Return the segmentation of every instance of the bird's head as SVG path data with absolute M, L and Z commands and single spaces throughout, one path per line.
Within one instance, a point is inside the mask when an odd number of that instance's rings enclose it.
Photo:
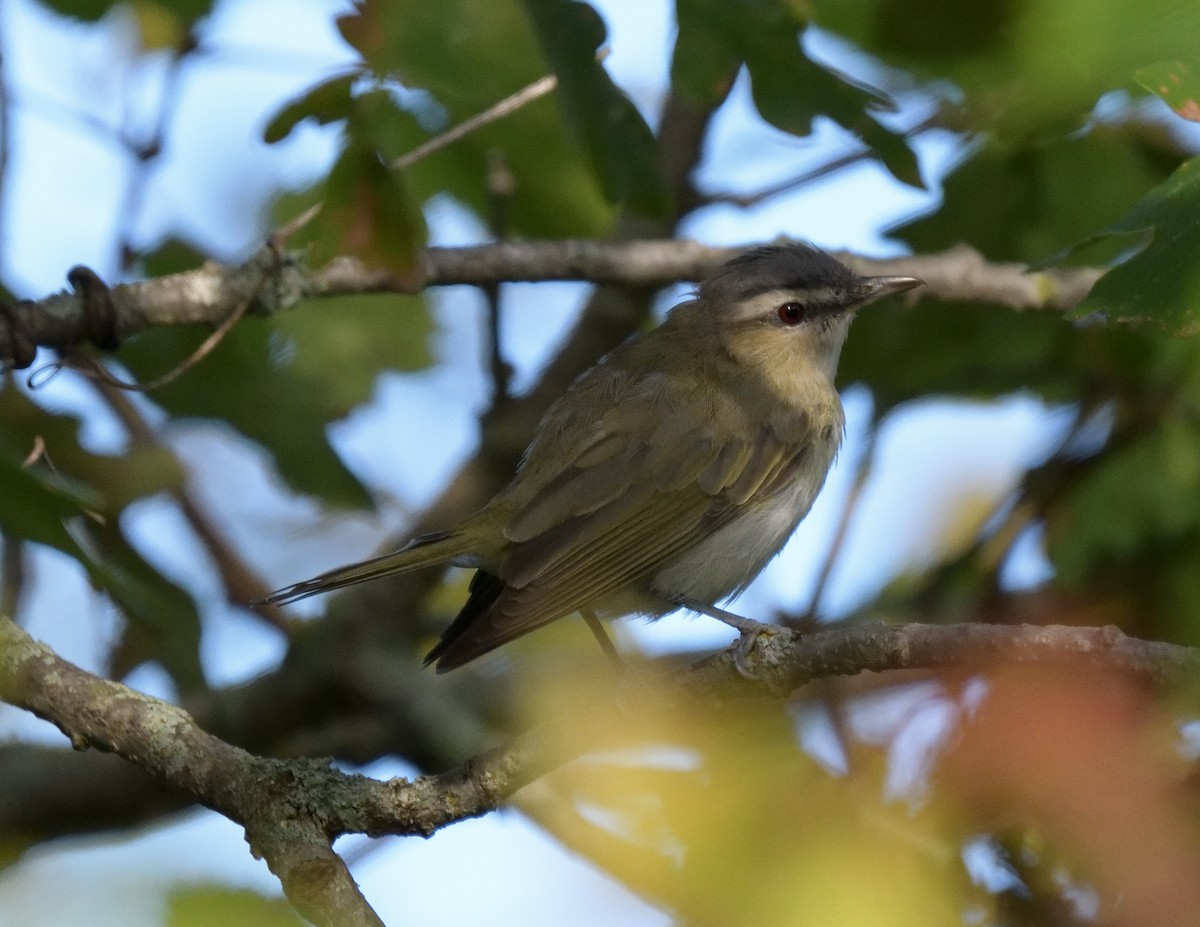
M 904 276 L 861 276 L 823 251 L 801 244 L 757 247 L 727 262 L 701 284 L 697 293 L 697 307 L 716 326 L 721 343 L 734 361 L 759 369 L 771 379 L 784 382 L 810 371 L 819 371 L 832 380 L 843 343 L 856 310 L 887 295 L 902 292 L 924 283 L 917 278 Z

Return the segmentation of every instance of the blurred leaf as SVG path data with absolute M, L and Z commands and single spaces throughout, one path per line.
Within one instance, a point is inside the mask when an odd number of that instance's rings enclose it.
M 1200 123 L 1200 59 L 1193 58 L 1189 61 L 1177 61 L 1161 63 L 1141 69 L 1135 75 L 1139 83 L 1148 90 L 1159 95 L 1180 117 Z
M 567 124 L 589 155 L 607 199 L 615 204 L 625 204 L 643 215 L 663 218 L 666 206 L 659 156 L 654 135 L 630 100 L 612 82 L 606 70 L 596 59 L 597 49 L 604 43 L 606 35 L 603 21 L 590 5 L 574 0 L 524 0 L 543 49 L 558 79 L 557 99 L 566 116 Z
M 48 413 L 11 384 L 0 389 L 0 526 L 6 534 L 49 545 L 77 559 L 95 586 L 109 596 L 127 619 L 127 637 L 135 643 L 127 669 L 148 659 L 159 660 L 185 692 L 203 684 L 198 655 L 200 618 L 191 596 L 157 572 L 126 541 L 119 522 L 130 502 L 180 486 L 184 474 L 171 453 L 154 447 L 135 447 L 120 455 L 97 455 L 83 449 L 78 440 L 79 421 L 71 416 Z M 24 462 L 36 440 L 44 445 L 41 457 L 25 466 Z
M 1114 320 L 1154 320 L 1168 330 L 1182 334 L 1194 334 L 1200 324 L 1200 263 L 1196 259 L 1200 251 L 1200 182 L 1200 158 L 1194 158 L 1178 168 L 1168 180 L 1149 193 L 1128 213 L 1099 236 L 1139 233 L 1149 234 L 1149 242 L 1138 254 L 1108 271 L 1094 287 L 1085 301 L 1071 313 L 1076 318 L 1100 312 Z
M 886 62 L 933 81 L 947 81 L 959 91 L 966 127 L 992 133 L 997 140 L 1030 139 L 1082 125 L 1103 93 L 1128 86 L 1135 71 L 1155 62 L 1194 58 L 1200 39 L 1200 6 L 1174 0 L 997 0 L 978 0 L 965 4 L 950 0 L 877 0 L 861 4 L 819 3 L 821 25 L 846 35 Z
M 167 927 L 263 927 L 302 927 L 305 923 L 284 899 L 268 898 L 248 890 L 227 888 L 223 886 L 191 886 L 173 890 L 169 899 Z
M 380 372 L 389 370 L 412 371 L 426 368 L 434 361 L 429 345 L 434 328 L 423 296 L 360 295 L 321 299 L 275 318 L 276 337 L 284 340 L 282 350 L 290 355 L 289 367 L 296 377 L 325 382 L 321 388 L 328 394 L 331 409 L 349 411 L 369 398 Z
M 114 7 L 125 2 L 125 0 L 45 0 L 44 5 L 48 8 L 63 15 L 86 21 L 95 21 L 104 16 Z
M 520 0 L 447 0 L 434 4 L 413 4 L 366 0 L 337 21 L 342 32 L 376 74 L 398 79 L 411 90 L 404 102 L 417 115 L 397 127 L 396 141 L 404 140 L 403 153 L 428 140 L 433 135 L 482 112 L 523 87 L 545 76 L 549 70 Z M 405 172 L 414 199 L 423 202 L 436 195 L 452 195 L 483 215 L 488 210 L 487 169 L 489 152 L 497 149 L 517 182 L 509 213 L 511 233 L 528 237 L 595 236 L 610 228 L 615 211 L 603 196 L 587 158 L 571 138 L 558 105 L 544 97 L 419 161 Z
M 1166 731 L 1174 722 L 1154 708 L 1147 689 L 1123 674 L 1086 672 L 1077 666 L 1007 666 L 991 671 L 986 698 L 966 718 L 945 762 L 945 786 L 957 793 L 983 833 L 997 829 L 1024 831 L 1067 852 L 1079 871 L 1078 880 L 1094 891 L 1099 908 L 1086 923 L 1183 925 L 1195 922 L 1200 905 L 1200 884 L 1191 876 L 1196 864 L 1195 800 L 1180 787 L 1181 763 L 1166 746 Z
M 25 467 L 4 448 L 0 452 L 0 528 L 5 534 L 45 544 L 73 555 L 79 553 L 64 526 L 68 520 L 102 504 L 102 498 L 88 487 L 56 475 L 42 467 Z
M 824 115 L 860 136 L 901 182 L 920 186 L 921 180 L 915 156 L 905 141 L 870 117 L 871 109 L 891 108 L 891 102 L 878 91 L 864 87 L 807 59 L 800 44 L 800 34 L 809 22 L 802 6 L 781 0 L 750 0 L 732 7 L 724 0 L 678 0 L 676 8 L 680 34 L 672 61 L 672 83 L 697 100 L 710 100 L 726 79 L 731 63 L 744 62 L 750 73 L 753 99 L 763 118 L 780 129 L 803 137 L 811 133 L 813 120 Z
M 169 18 L 175 20 L 178 25 L 179 35 L 182 36 L 194 23 L 212 12 L 213 0 L 171 0 L 167 3 L 157 2 L 157 0 L 134 0 L 135 13 L 143 22 L 145 14 L 143 10 L 152 10 L 155 17 Z
M 168 9 L 161 4 L 148 0 L 137 0 L 131 5 L 136 18 L 143 48 L 150 51 L 180 48 L 188 34 L 189 23 L 179 15 L 181 11 Z
M 352 106 L 352 87 L 359 74 L 346 74 L 331 78 L 314 86 L 283 106 L 268 122 L 263 131 L 263 140 L 270 144 L 277 143 L 289 135 L 299 123 L 307 119 L 314 119 L 318 125 L 326 125 L 349 117 Z
M 168 239 L 141 257 L 141 273 L 148 278 L 157 278 L 192 270 L 202 265 L 207 258 L 206 254 L 190 244 L 173 237 Z
M 324 202 L 319 220 L 324 220 L 336 233 L 336 239 L 331 242 L 328 236 L 317 237 L 313 255 L 314 262 L 322 263 L 339 254 L 352 254 L 371 266 L 387 268 L 404 284 L 417 285 L 420 281 L 419 253 L 425 243 L 426 229 L 423 216 L 418 206 L 410 199 L 403 176 L 382 162 L 379 152 L 372 146 L 361 146 L 352 142 L 342 153 L 326 180 Z
M 962 926 L 956 899 L 966 883 L 955 851 L 958 835 L 953 819 L 934 807 L 915 815 L 907 804 L 883 800 L 886 757 L 859 746 L 854 777 L 834 775 L 805 754 L 797 744 L 796 719 L 782 706 L 744 700 L 723 710 L 712 703 L 682 705 L 649 689 L 640 691 L 637 701 L 614 712 L 611 691 L 588 688 L 601 680 L 565 670 L 563 675 L 522 680 L 536 717 L 571 718 L 586 735 L 553 726 L 568 741 L 587 736 L 594 755 L 554 772 L 545 783 L 563 797 L 550 829 L 569 835 L 573 845 L 684 923 L 772 925 L 842 924 L 881 927 Z M 580 826 L 574 819 L 577 808 L 592 826 Z
M 80 420 L 71 415 L 49 413 L 15 386 L 10 384 L 0 389 L 0 523 L 12 534 L 51 545 L 72 554 L 76 548 L 63 531 L 63 521 L 94 511 L 112 519 L 133 500 L 179 486 L 184 476 L 172 454 L 157 448 L 133 447 L 118 455 L 93 454 L 79 444 Z M 38 458 L 26 466 L 23 462 L 40 446 Z
M 923 302 L 910 309 L 881 306 L 864 311 L 855 322 L 839 362 L 839 380 L 844 383 L 860 381 L 871 387 L 877 418 L 903 402 L 935 396 L 955 396 L 988 399 L 1031 389 L 1052 403 L 1079 400 L 1080 363 L 1072 359 L 1081 339 L 1089 338 L 1053 313 L 1014 313 L 1010 310 L 969 305 Z
M 369 496 L 328 445 L 325 427 L 367 399 L 378 374 L 385 369 L 416 369 L 429 364 L 427 341 L 432 327 L 423 301 L 418 297 L 375 296 L 315 301 L 273 320 L 244 318 L 212 354 L 181 377 L 155 391 L 152 398 L 176 415 L 222 420 L 270 451 L 283 478 L 294 488 L 342 506 L 369 506 Z M 192 352 L 203 335 L 192 332 L 160 330 L 147 333 L 122 348 L 121 359 L 140 377 L 149 377 L 171 368 Z
M 112 598 L 127 619 L 121 643 L 110 655 L 110 672 L 118 679 L 148 660 L 159 662 L 184 694 L 204 689 L 205 682 L 199 652 L 201 625 L 200 615 L 190 594 L 158 572 L 130 545 L 118 523 L 112 521 L 102 525 L 80 519 L 72 525 L 72 537 L 79 543 L 83 556 L 81 560 L 94 584 Z
M 1179 163 L 1173 144 L 1155 128 L 1133 123 L 1095 126 L 1085 133 L 1054 137 L 1019 147 L 985 144 L 948 175 L 944 182 L 944 202 L 937 211 L 888 229 L 918 251 L 936 251 L 966 241 L 993 260 L 1039 262 L 1074 245 L 1117 219 L 1158 183 Z M 1111 259 L 1117 251 L 1114 244 L 1106 254 L 1091 253 L 1088 260 Z
M 174 0 L 168 5 L 150 0 L 135 0 L 131 4 L 124 0 L 44 0 L 44 6 L 63 15 L 89 22 L 93 22 L 105 16 L 115 7 L 131 6 L 139 27 L 143 47 L 152 50 L 180 47 L 190 28 L 197 20 L 211 12 L 212 0 Z
M 914 56 L 923 55 L 935 60 L 940 56 L 968 57 L 995 53 L 1001 45 L 1006 30 L 1013 28 L 1021 8 L 1020 0 L 974 0 L 964 3 L 953 0 L 911 0 L 906 6 L 893 0 L 876 3 L 876 33 L 886 48 L 902 50 Z
M 391 168 L 389 163 L 403 152 L 416 124 L 413 116 L 398 107 L 392 94 L 381 89 L 347 98 L 343 136 L 345 147 L 324 181 L 304 191 L 279 197 L 273 211 L 278 223 L 287 222 L 316 204 L 322 208 L 301 227 L 295 240 L 309 246 L 313 263 L 319 264 L 341 254 L 353 254 L 371 266 L 390 268 L 402 282 L 416 284 L 418 253 L 425 243 L 426 228 L 422 211 L 409 195 L 404 174 Z
M 1200 434 L 1194 426 L 1169 419 L 1154 430 L 1110 451 L 1073 484 L 1047 527 L 1048 552 L 1062 582 L 1079 584 L 1112 566 L 1113 562 L 1132 558 L 1151 543 L 1171 544 L 1185 533 L 1200 528 Z
M 742 56 L 723 30 L 715 28 L 710 4 L 693 0 L 676 0 L 677 34 L 671 61 L 671 85 L 674 92 L 702 107 L 714 107 L 724 100 L 743 61 Z
M 0 836 L 0 873 L 22 859 L 24 852 L 38 840 L 34 835 L 21 835 L 9 833 Z

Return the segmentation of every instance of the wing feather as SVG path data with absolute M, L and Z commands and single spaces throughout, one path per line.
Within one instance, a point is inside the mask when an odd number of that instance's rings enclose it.
M 597 421 L 594 432 L 570 448 L 549 442 L 538 454 L 563 456 L 565 466 L 535 491 L 514 503 L 503 531 L 509 543 L 495 570 L 504 587 L 447 652 L 450 666 L 499 645 L 552 620 L 604 600 L 627 587 L 637 588 L 678 557 L 738 518 L 763 495 L 782 490 L 794 476 L 813 434 L 808 422 L 792 419 L 778 426 L 756 427 L 727 394 L 703 402 L 701 389 L 667 388 L 652 377 L 633 379 L 610 371 L 599 385 L 612 392 L 611 405 Z M 717 402 L 731 405 L 717 410 Z
M 638 435 L 627 435 L 625 453 L 606 453 L 603 460 L 590 467 L 574 466 L 537 496 L 506 526 L 506 536 L 514 542 L 498 570 L 507 587 L 496 601 L 491 617 L 495 633 L 508 639 L 596 601 L 654 574 L 658 569 L 737 518 L 760 490 L 776 481 L 803 449 L 782 442 L 771 428 L 764 428 L 750 440 L 731 439 L 721 444 L 695 434 L 672 454 L 638 442 Z

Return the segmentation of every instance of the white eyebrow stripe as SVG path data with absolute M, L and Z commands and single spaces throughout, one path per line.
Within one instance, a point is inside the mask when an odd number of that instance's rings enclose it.
M 760 318 L 769 314 L 780 305 L 789 302 L 800 302 L 810 308 L 820 310 L 841 305 L 845 300 L 845 294 L 840 288 L 824 286 L 819 288 L 803 292 L 786 289 L 778 289 L 767 291 L 729 307 L 731 321 L 745 321 Z

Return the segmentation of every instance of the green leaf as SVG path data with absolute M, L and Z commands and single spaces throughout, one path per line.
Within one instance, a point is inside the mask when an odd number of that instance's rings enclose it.
M 153 392 L 152 398 L 174 414 L 221 420 L 271 451 L 281 476 L 296 490 L 318 496 L 338 506 L 368 506 L 369 496 L 328 445 L 325 427 L 368 398 L 378 372 L 387 369 L 416 369 L 430 362 L 427 345 L 431 324 L 423 302 L 419 297 L 366 296 L 336 300 L 316 300 L 276 319 L 244 318 L 212 353 L 183 376 Z M 202 333 L 159 330 L 142 335 L 122 348 L 121 358 L 140 377 L 150 377 L 175 366 L 192 352 L 203 337 Z
M 1078 401 L 1081 361 L 1074 356 L 1087 336 L 1053 313 L 1014 313 L 1010 310 L 969 305 L 923 302 L 911 309 L 883 306 L 869 308 L 856 320 L 845 345 L 839 367 L 839 382 L 863 382 L 871 388 L 878 418 L 900 403 L 939 395 L 987 399 L 1032 389 L 1049 402 Z M 903 363 L 881 362 L 881 358 L 903 358 Z
M 715 27 L 709 6 L 694 0 L 676 0 L 677 33 L 671 64 L 671 83 L 673 91 L 703 108 L 714 108 L 725 99 L 743 62 L 742 56 L 728 39 L 725 31 Z
M 1148 238 L 1148 242 L 1138 254 L 1108 271 L 1095 286 L 1085 301 L 1073 311 L 1072 317 L 1078 318 L 1095 313 L 1102 313 L 1114 320 L 1152 320 L 1170 331 L 1181 334 L 1194 334 L 1200 327 L 1200 222 L 1200 158 L 1193 158 L 1175 171 L 1168 180 L 1150 192 L 1129 213 L 1098 236 L 1139 234 Z
M 1080 584 L 1117 561 L 1131 559 L 1151 544 L 1168 543 L 1200 527 L 1200 434 L 1192 424 L 1169 419 L 1159 427 L 1106 454 L 1105 458 L 1074 484 L 1050 523 L 1048 533 L 1048 552 L 1063 582 Z
M 871 110 L 892 107 L 890 100 L 878 90 L 867 88 L 806 58 L 800 43 L 800 33 L 808 24 L 808 18 L 798 5 L 781 0 L 745 0 L 732 11 L 726 0 L 678 0 L 676 6 L 679 34 L 672 62 L 672 82 L 688 95 L 699 100 L 712 100 L 727 80 L 731 65 L 743 61 L 750 72 L 753 100 L 763 118 L 781 130 L 804 137 L 811 133 L 813 120 L 824 115 L 858 135 L 901 182 L 921 185 L 917 159 L 904 139 L 882 126 L 870 114 Z
M 590 5 L 572 0 L 525 0 L 542 47 L 558 79 L 557 97 L 569 128 L 588 152 L 608 201 L 626 205 L 644 215 L 661 218 L 665 215 L 666 201 L 660 167 L 660 160 L 654 135 L 630 100 L 613 83 L 596 56 L 597 49 L 604 43 L 606 35 L 603 22 Z
M 141 275 L 147 278 L 156 278 L 184 272 L 199 267 L 207 259 L 207 255 L 188 243 L 172 237 L 161 243 L 150 252 L 143 254 L 140 258 L 140 267 Z
M 195 603 L 189 593 L 166 578 L 145 560 L 128 541 L 118 523 L 110 521 L 102 525 L 81 519 L 72 524 L 72 537 L 79 542 L 82 563 L 94 584 L 105 592 L 121 610 L 127 620 L 122 642 L 111 657 L 110 673 L 119 678 L 146 661 L 153 660 L 161 664 L 184 693 L 202 690 L 205 684 L 199 653 L 201 619 Z
M 1200 58 L 1193 58 L 1187 61 L 1180 60 L 1160 63 L 1140 69 L 1135 76 L 1139 83 L 1148 90 L 1159 95 L 1180 117 L 1200 123 Z
M 0 523 L 12 534 L 51 545 L 73 554 L 76 546 L 63 534 L 63 520 L 94 513 L 110 519 L 116 517 L 131 501 L 181 486 L 184 473 L 173 456 L 163 449 L 135 446 L 118 455 L 95 454 L 84 449 L 79 442 L 80 420 L 70 415 L 49 413 L 11 383 L 0 389 Z
M 134 0 L 135 11 L 140 17 L 142 8 L 157 8 L 164 15 L 177 19 L 183 28 L 188 29 L 200 19 L 212 13 L 213 0 L 169 0 L 169 2 L 158 2 L 158 0 Z
M 399 153 L 407 152 L 437 133 L 477 115 L 549 72 L 530 22 L 518 0 L 444 0 L 434 4 L 400 3 L 366 0 L 338 21 L 344 37 L 364 54 L 365 63 L 375 74 L 400 80 L 408 89 L 428 91 L 424 108 L 436 109 L 443 118 L 435 125 L 428 119 L 393 120 L 393 141 L 404 145 Z M 616 211 L 603 195 L 590 162 L 565 126 L 561 107 L 545 96 L 427 156 L 404 172 L 415 202 L 440 195 L 451 195 L 483 216 L 490 211 L 490 196 L 487 183 L 489 164 L 498 155 L 514 178 L 515 189 L 507 211 L 509 233 L 527 237 L 592 237 L 609 231 Z M 352 139 L 361 131 L 370 132 L 374 145 L 379 129 L 366 120 L 347 126 Z
M 143 46 L 148 49 L 178 48 L 195 22 L 211 12 L 212 0 L 174 0 L 169 4 L 148 0 L 135 0 L 131 3 L 126 0 L 47 0 L 43 5 L 60 14 L 87 22 L 95 22 L 108 14 L 115 6 L 130 6 L 139 26 Z
M 402 284 L 418 286 L 421 280 L 420 253 L 426 239 L 426 226 L 420 209 L 409 196 L 403 174 L 384 164 L 376 147 L 352 141 L 342 153 L 325 182 L 323 205 L 318 226 L 301 237 L 314 241 L 313 260 L 320 263 L 342 254 L 355 255 L 369 265 L 390 269 Z
M 65 527 L 69 520 L 102 505 L 102 498 L 88 487 L 56 475 L 42 467 L 26 467 L 7 453 L 6 447 L 0 454 L 0 529 L 6 535 L 42 543 L 75 556 L 79 552 Z
M 159 661 L 183 691 L 191 691 L 204 684 L 198 653 L 200 618 L 191 596 L 157 572 L 126 542 L 115 517 L 98 514 L 105 504 L 102 496 L 37 466 L 20 467 L 0 452 L 0 528 L 6 536 L 19 537 L 58 549 L 79 561 L 94 585 L 108 595 L 127 619 L 126 638 L 132 645 L 116 668 L 119 676 L 148 659 Z
M 106 15 L 111 9 L 125 0 L 46 0 L 44 6 L 62 15 L 89 22 L 95 21 Z
M 188 43 L 191 29 L 197 19 L 208 14 L 211 6 L 209 0 L 173 0 L 170 6 L 150 0 L 136 0 L 131 5 L 137 21 L 143 48 L 148 50 L 183 49 Z
M 413 371 L 427 368 L 434 360 L 428 344 L 434 329 L 424 298 L 417 296 L 352 295 L 314 301 L 275 319 L 276 343 L 291 359 L 289 365 L 291 375 L 322 382 L 330 409 L 343 415 L 369 398 L 380 372 L 387 370 Z
M 168 927 L 268 927 L 302 927 L 306 923 L 299 918 L 288 903 L 281 899 L 268 898 L 251 891 L 210 885 L 206 886 L 191 886 L 174 890 L 169 898 Z
M 182 486 L 184 473 L 172 453 L 160 448 L 135 446 L 120 455 L 98 455 L 85 450 L 78 441 L 79 420 L 70 415 L 50 414 L 12 384 L 0 389 L 0 526 L 4 533 L 54 547 L 79 561 L 95 586 L 109 596 L 128 620 L 127 635 L 138 643 L 137 658 L 126 669 L 149 658 L 159 661 L 185 691 L 203 685 L 198 653 L 200 618 L 191 596 L 157 572 L 127 542 L 119 524 L 130 502 Z M 25 463 L 36 443 L 41 449 L 37 459 Z
M 390 92 L 379 89 L 351 96 L 351 78 L 339 78 L 317 88 L 311 95 L 286 107 L 268 126 L 268 135 L 282 137 L 300 119 L 312 115 L 323 121 L 345 119 L 343 150 L 324 182 L 298 199 L 303 206 L 321 204 L 321 210 L 302 227 L 297 240 L 309 244 L 313 261 L 320 264 L 338 255 L 352 254 L 372 266 L 392 270 L 400 283 L 416 288 L 420 282 L 419 256 L 426 240 L 426 225 L 418 202 L 410 195 L 404 174 L 389 165 L 403 150 L 404 139 L 415 123 L 413 116 L 399 108 Z
M 961 94 L 961 121 L 969 128 L 988 132 L 997 140 L 1032 139 L 1081 126 L 1105 92 L 1127 87 L 1134 72 L 1154 62 L 1193 57 L 1200 42 L 1200 6 L 1190 2 L 1130 0 L 984 0 L 965 5 L 954 0 L 879 0 L 871 5 L 821 3 L 822 23 L 841 30 L 886 61 L 927 79 L 950 82 Z
M 1173 143 L 1157 130 L 1134 122 L 1117 125 L 1097 125 L 1085 133 L 1050 138 L 1020 146 L 984 143 L 943 181 L 944 204 L 934 213 L 888 229 L 918 251 L 936 251 L 966 241 L 992 259 L 1038 263 L 1070 247 L 1117 219 L 1165 178 L 1179 161 Z M 1089 254 L 1089 261 L 1111 260 L 1118 251 L 1115 245 L 1105 254 Z
M 268 122 L 263 131 L 263 140 L 270 144 L 277 143 L 289 135 L 299 123 L 307 119 L 314 119 L 319 126 L 348 118 L 353 106 L 351 92 L 354 82 L 360 76 L 356 74 L 346 74 L 331 78 L 311 88 L 285 105 Z

